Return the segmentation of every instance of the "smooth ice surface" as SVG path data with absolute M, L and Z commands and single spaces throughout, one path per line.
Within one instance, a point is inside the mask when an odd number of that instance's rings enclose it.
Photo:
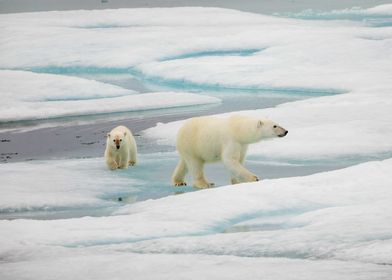
M 116 198 L 123 193 L 128 193 L 137 182 L 125 176 L 119 172 L 115 174 L 107 170 L 102 158 L 98 159 L 87 159 L 61 160 L 24 162 L 2 165 L 0 171 L 2 181 L 2 185 L 0 189 L 0 213 L 5 214 L 30 211 L 52 211 L 69 209 L 74 208 L 93 208 L 113 206 L 116 204 L 110 198 Z
M 242 257 L 259 257 L 258 262 L 276 262 L 281 265 L 291 263 L 294 269 L 305 269 L 314 276 L 324 264 L 340 270 L 343 263 L 359 271 L 364 279 L 382 278 L 391 273 L 392 227 L 391 221 L 392 177 L 392 160 L 370 162 L 341 170 L 301 177 L 271 180 L 206 190 L 127 205 L 118 210 L 115 216 L 78 218 L 59 220 L 26 220 L 0 221 L 0 251 L 2 271 L 5 275 L 22 275 L 30 271 L 37 275 L 50 275 L 59 269 L 62 263 L 71 261 L 67 256 L 77 256 L 81 262 L 70 262 L 77 269 L 83 269 L 84 265 L 91 266 L 100 261 L 117 259 L 118 255 L 126 256 L 124 261 L 131 257 L 142 262 L 151 259 L 160 263 L 175 257 L 164 255 L 153 256 L 149 254 L 192 254 L 189 259 L 200 255 L 209 265 L 224 255 L 223 271 L 227 270 L 227 260 L 235 265 L 249 262 Z M 347 272 L 347 279 L 355 279 L 359 274 Z M 172 275 L 183 270 L 181 266 L 173 268 Z M 47 271 L 47 263 L 53 263 L 53 271 Z M 186 267 L 193 267 L 193 262 L 182 264 Z M 285 259 L 266 259 L 262 257 L 280 257 Z M 154 270 L 143 273 L 154 275 Z M 291 261 L 287 259 L 309 259 Z M 92 252 L 96 257 L 88 257 Z M 314 267 L 309 272 L 308 265 Z
M 3 81 L 0 87 L 2 95 L 2 102 L 0 105 L 0 122 L 26 120 L 42 119 L 71 116 L 78 116 L 109 113 L 137 111 L 216 103 L 219 103 L 219 99 L 213 97 L 196 95 L 197 94 L 174 92 L 165 92 L 138 94 L 131 90 L 127 90 L 116 86 L 80 78 L 47 74 L 40 74 L 18 71 L 0 71 L 0 79 Z
M 5 279 L 68 279 L 72 280 L 81 279 L 127 279 L 131 277 L 135 279 L 213 279 L 232 280 L 245 279 L 286 280 L 296 279 L 309 280 L 319 279 L 332 280 L 338 279 L 343 280 L 385 280 L 390 276 L 391 270 L 388 266 L 382 267 L 376 265 L 353 262 L 306 260 L 293 260 L 281 258 L 242 258 L 231 256 L 185 255 L 153 254 L 137 254 L 118 252 L 103 252 L 99 251 L 81 252 L 75 252 L 75 250 L 53 250 L 52 253 L 58 253 L 59 257 L 55 258 L 36 258 L 31 261 L 25 262 L 23 266 L 18 263 L 7 263 L 3 265 L 0 274 Z

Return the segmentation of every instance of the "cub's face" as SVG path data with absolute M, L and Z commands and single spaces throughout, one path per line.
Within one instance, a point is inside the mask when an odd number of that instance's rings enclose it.
M 119 150 L 123 144 L 126 133 L 110 133 L 106 136 L 108 136 L 108 144 L 114 149 Z
M 259 120 L 257 125 L 261 135 L 262 135 L 263 138 L 279 137 L 283 137 L 287 135 L 288 131 L 276 123 L 269 120 Z

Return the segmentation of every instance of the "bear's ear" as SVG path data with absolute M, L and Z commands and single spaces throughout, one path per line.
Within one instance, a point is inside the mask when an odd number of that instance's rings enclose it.
M 124 132 L 124 136 L 126 136 L 127 132 Z
M 107 133 L 107 137 L 109 138 L 110 137 L 110 133 Z
M 259 119 L 257 126 L 259 128 L 263 126 L 265 124 L 260 120 Z

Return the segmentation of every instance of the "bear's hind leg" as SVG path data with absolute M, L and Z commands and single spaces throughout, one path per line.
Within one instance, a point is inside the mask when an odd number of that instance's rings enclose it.
M 193 179 L 193 186 L 197 188 L 208 188 L 213 186 L 214 184 L 213 183 L 209 183 L 204 176 L 203 167 L 204 169 L 204 162 L 200 160 L 196 159 L 192 159 L 186 161 L 188 167 L 190 172 L 191 172 Z
M 231 180 L 231 184 L 238 184 L 242 182 L 237 178 L 235 177 L 232 177 Z
M 186 186 L 185 177 L 186 174 L 188 170 L 186 165 L 185 161 L 181 158 L 178 164 L 173 173 L 172 178 L 172 184 L 175 186 Z

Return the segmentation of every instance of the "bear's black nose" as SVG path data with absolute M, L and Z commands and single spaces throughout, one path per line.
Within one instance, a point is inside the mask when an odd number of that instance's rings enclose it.
M 287 135 L 288 133 L 287 129 L 284 135 Z
M 117 146 L 116 146 L 118 150 L 120 147 L 118 144 Z

